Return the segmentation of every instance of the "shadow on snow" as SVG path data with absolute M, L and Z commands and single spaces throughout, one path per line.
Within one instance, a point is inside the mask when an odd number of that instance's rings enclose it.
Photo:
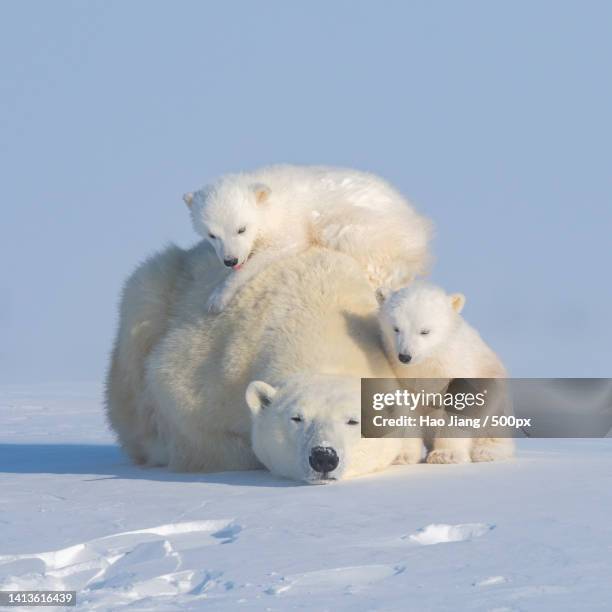
M 285 487 L 302 486 L 302 484 L 276 477 L 264 470 L 211 473 L 181 473 L 171 472 L 164 468 L 147 468 L 132 464 L 117 445 L 73 444 L 0 444 L 0 474 L 55 474 L 86 475 L 93 476 L 92 480 L 109 478 L 177 482 L 187 482 L 258 487 Z

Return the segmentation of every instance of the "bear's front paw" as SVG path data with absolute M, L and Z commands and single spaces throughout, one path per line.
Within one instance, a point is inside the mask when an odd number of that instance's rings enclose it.
M 426 462 L 430 464 L 453 464 L 470 462 L 470 455 L 465 451 L 460 451 L 448 449 L 439 449 L 437 450 L 433 450 L 427 455 Z
M 216 288 L 210 296 L 207 302 L 207 311 L 212 314 L 219 314 L 225 309 L 231 298 L 231 295 L 223 288 Z
M 397 464 L 415 464 L 420 463 L 423 457 L 423 444 L 421 439 L 405 439 L 402 448 L 394 463 Z
M 410 465 L 420 463 L 422 458 L 422 453 L 420 453 L 409 451 L 408 452 L 404 451 L 405 452 L 400 453 L 393 463 L 396 465 Z

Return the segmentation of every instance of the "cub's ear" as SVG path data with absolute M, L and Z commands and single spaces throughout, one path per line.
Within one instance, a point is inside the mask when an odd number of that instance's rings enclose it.
M 466 299 L 464 295 L 460 293 L 457 293 L 450 295 L 450 300 L 452 308 L 455 312 L 460 313 L 465 305 Z
M 193 192 L 189 192 L 184 194 L 182 198 L 186 205 L 190 208 L 192 207 L 194 197 L 194 193 Z
M 392 292 L 391 288 L 385 287 L 379 287 L 376 291 L 375 293 L 378 304 L 381 305 L 386 301 Z
M 187 205 L 190 209 L 194 207 L 196 195 L 198 197 L 199 201 L 202 205 L 212 194 L 215 188 L 214 185 L 210 184 L 205 186 L 200 189 L 193 192 L 188 192 L 183 195 L 183 200 Z
M 266 185 L 261 183 L 257 183 L 250 186 L 253 191 L 256 199 L 257 204 L 262 204 L 266 202 L 271 192 L 270 188 Z
M 277 389 L 270 385 L 262 381 L 253 381 L 247 387 L 245 396 L 247 404 L 249 407 L 253 416 L 257 415 L 269 405 L 277 392 Z

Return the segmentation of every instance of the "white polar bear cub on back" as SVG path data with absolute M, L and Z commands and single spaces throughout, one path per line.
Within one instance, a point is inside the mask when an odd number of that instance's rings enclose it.
M 443 289 L 419 280 L 410 286 L 391 293 L 379 292 L 379 317 L 385 350 L 397 377 L 409 379 L 434 379 L 449 380 L 459 378 L 506 378 L 505 368 L 493 350 L 486 344 L 477 331 L 466 322 L 460 314 L 465 302 L 465 297 L 459 293 L 448 295 Z M 428 463 L 454 463 L 470 461 L 487 461 L 509 457 L 513 451 L 513 441 L 507 438 L 476 438 L 472 439 L 439 437 L 434 440 L 433 447 L 427 458 Z
M 239 288 L 271 262 L 303 250 L 315 244 L 351 255 L 361 264 L 373 286 L 396 288 L 412 281 L 416 275 L 425 271 L 428 263 L 428 245 L 431 233 L 430 222 L 417 213 L 405 198 L 389 184 L 375 175 L 353 170 L 329 167 L 278 165 L 246 173 L 225 175 L 211 185 L 193 193 L 185 194 L 184 199 L 190 208 L 194 229 L 213 246 L 220 261 L 233 271 L 209 298 L 208 307 L 211 312 L 222 312 Z

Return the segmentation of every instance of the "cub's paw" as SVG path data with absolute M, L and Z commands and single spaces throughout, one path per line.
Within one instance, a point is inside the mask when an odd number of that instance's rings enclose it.
M 398 455 L 394 462 L 396 464 L 416 464 L 421 462 L 423 455 L 423 443 L 421 439 L 417 438 L 412 438 L 410 439 L 405 439 Z
M 451 464 L 466 463 L 470 462 L 470 455 L 465 451 L 461 451 L 446 449 L 440 449 L 436 450 L 433 450 L 427 455 L 426 462 L 430 464 Z
M 227 306 L 231 299 L 231 295 L 223 288 L 216 288 L 213 292 L 209 297 L 206 307 L 207 307 L 207 311 L 211 314 L 218 314 L 222 312 Z
M 393 463 L 397 465 L 416 464 L 421 462 L 422 457 L 421 453 L 412 452 L 408 452 L 404 451 L 397 456 Z
M 478 446 L 472 450 L 471 455 L 472 462 L 487 462 L 504 460 L 511 458 L 513 454 L 512 447 L 507 448 L 495 446 Z

